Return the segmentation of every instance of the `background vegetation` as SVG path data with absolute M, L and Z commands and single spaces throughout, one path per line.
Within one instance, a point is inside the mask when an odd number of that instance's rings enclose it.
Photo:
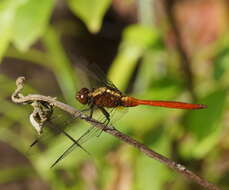
M 32 128 L 28 118 L 31 110 L 30 106 L 15 105 L 10 100 L 10 96 L 15 88 L 15 79 L 23 74 L 28 79 L 26 93 L 37 93 L 57 97 L 70 105 L 77 106 L 73 96 L 82 82 L 82 78 L 76 74 L 78 57 L 83 57 L 90 62 L 94 62 L 107 72 L 110 79 L 122 90 L 135 97 L 147 99 L 153 99 L 174 100 L 207 104 L 209 109 L 194 111 L 177 110 L 161 108 L 143 107 L 132 108 L 115 125 L 119 130 L 132 136 L 158 152 L 186 166 L 195 172 L 224 189 L 229 189 L 229 141 L 227 137 L 229 129 L 228 97 L 229 69 L 228 0 L 174 1 L 146 0 L 137 1 L 131 0 L 58 0 L 0 0 L 0 118 L 0 189 L 53 189 L 57 190 L 72 189 L 104 189 L 109 190 L 120 189 L 142 189 L 146 190 L 177 189 L 202 189 L 161 164 L 148 158 L 134 148 L 120 142 L 107 134 L 103 134 L 98 138 L 93 138 L 84 146 L 93 154 L 92 158 L 80 150 L 75 151 L 63 161 L 51 170 L 50 166 L 71 142 L 61 135 L 54 138 L 47 138 L 49 142 L 42 147 L 38 146 L 29 151 L 29 146 L 36 137 L 36 131 Z M 85 123 L 78 121 L 68 128 L 69 133 L 76 138 L 87 128 Z

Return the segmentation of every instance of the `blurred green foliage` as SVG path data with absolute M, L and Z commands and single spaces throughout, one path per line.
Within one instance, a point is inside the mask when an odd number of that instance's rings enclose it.
M 101 27 L 104 14 L 105 14 L 107 9 L 108 9 L 111 2 L 111 0 L 96 0 L 92 1 L 88 0 L 68 0 L 69 5 L 73 12 L 77 15 L 84 21 L 88 28 L 91 32 L 98 32 L 98 31 Z
M 51 163 L 72 143 L 62 135 L 50 138 L 45 148 L 35 147 L 28 153 L 29 145 L 36 136 L 35 131 L 31 126 L 28 119 L 31 108 L 27 106 L 13 104 L 9 98 L 15 88 L 15 77 L 24 74 L 32 81 L 38 81 L 46 89 L 56 88 L 56 96 L 70 105 L 79 106 L 74 99 L 75 90 L 79 88 L 82 79 L 75 73 L 77 69 L 73 66 L 61 40 L 64 34 L 78 31 L 77 36 L 82 36 L 80 25 L 67 20 L 56 22 L 51 22 L 51 17 L 55 11 L 57 2 L 53 0 L 0 0 L 0 59 L 2 63 L 0 69 L 7 67 L 7 58 L 28 62 L 35 68 L 42 68 L 39 72 L 39 77 L 28 72 L 19 73 L 11 65 L 11 76 L 0 70 L 0 140 L 17 150 L 20 154 L 29 159 L 30 163 L 25 164 L 15 167 L 0 169 L 0 184 L 8 183 L 30 177 L 39 177 L 52 189 L 58 190 L 71 189 L 88 189 L 91 183 L 98 189 L 113 189 L 122 185 L 129 189 L 159 190 L 164 189 L 193 189 L 192 185 L 167 167 L 147 157 L 133 148 L 121 143 L 116 139 L 106 134 L 91 140 L 85 146 L 92 153 L 92 157 L 79 150 L 74 151 L 63 161 L 54 168 L 50 169 Z M 217 43 L 212 45 L 208 53 L 204 52 L 201 60 L 192 58 L 199 61 L 191 66 L 195 83 L 195 91 L 198 98 L 197 102 L 208 105 L 207 109 L 192 111 L 145 107 L 131 108 L 120 121 L 116 122 L 115 126 L 123 132 L 128 134 L 160 153 L 181 163 L 225 189 L 229 189 L 228 176 L 228 168 L 222 168 L 223 162 L 228 160 L 228 153 L 229 142 L 227 137 L 228 127 L 228 91 L 229 57 L 228 34 L 221 36 Z M 187 89 L 184 73 L 180 68 L 179 52 L 172 48 L 167 48 L 165 41 L 166 31 L 158 29 L 157 25 L 147 21 L 155 20 L 152 15 L 144 11 L 145 4 L 138 3 L 140 21 L 124 27 L 117 54 L 109 68 L 108 76 L 123 92 L 131 85 L 130 95 L 140 98 L 185 101 L 189 102 L 193 99 Z M 68 0 L 63 2 L 85 25 L 88 31 L 95 34 L 101 30 L 104 17 L 113 2 L 109 0 Z M 66 129 L 74 138 L 78 137 L 87 129 L 88 125 L 81 121 L 77 121 Z M 48 80 L 43 75 L 43 69 L 51 73 L 58 86 L 51 86 Z M 42 93 L 31 85 L 27 85 L 23 93 Z M 61 24 L 67 27 L 60 29 Z M 207 64 L 207 60 L 212 60 Z

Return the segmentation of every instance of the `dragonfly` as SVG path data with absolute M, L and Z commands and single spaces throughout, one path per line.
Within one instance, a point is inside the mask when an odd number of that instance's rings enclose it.
M 77 93 L 76 91 L 75 99 L 83 105 L 87 105 L 88 107 L 87 111 L 91 111 L 90 112 L 89 116 L 92 118 L 95 110 L 99 110 L 104 116 L 103 121 L 107 126 L 110 122 L 111 118 L 111 113 L 114 109 L 119 107 L 123 108 L 139 106 L 141 105 L 161 107 L 180 109 L 193 110 L 206 108 L 208 106 L 201 104 L 195 104 L 175 101 L 153 100 L 144 100 L 133 97 L 126 95 L 119 90 L 112 82 L 107 79 L 102 78 L 101 86 L 90 89 L 85 87 L 81 88 Z M 52 165 L 51 167 L 53 167 L 64 158 L 74 150 L 79 144 L 81 145 L 88 140 L 90 136 L 97 133 L 98 130 L 102 131 L 93 125 L 67 149 L 63 153 Z M 113 110 L 110 112 L 107 110 L 109 109 Z

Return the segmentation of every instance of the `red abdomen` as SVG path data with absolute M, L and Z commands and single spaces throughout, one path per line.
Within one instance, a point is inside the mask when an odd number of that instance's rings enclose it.
M 141 105 L 145 105 L 154 106 L 163 107 L 179 109 L 200 109 L 208 107 L 206 105 L 198 104 L 193 104 L 181 102 L 171 101 L 163 101 L 145 100 L 140 100 L 132 97 L 124 96 L 126 97 L 122 97 L 122 105 L 126 107 L 131 107 Z

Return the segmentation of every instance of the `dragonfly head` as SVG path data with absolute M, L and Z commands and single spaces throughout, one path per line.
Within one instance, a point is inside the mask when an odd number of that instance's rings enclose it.
M 89 101 L 89 96 L 88 95 L 90 91 L 88 91 L 90 90 L 86 88 L 82 88 L 81 90 L 76 93 L 76 99 L 82 104 L 87 104 Z

